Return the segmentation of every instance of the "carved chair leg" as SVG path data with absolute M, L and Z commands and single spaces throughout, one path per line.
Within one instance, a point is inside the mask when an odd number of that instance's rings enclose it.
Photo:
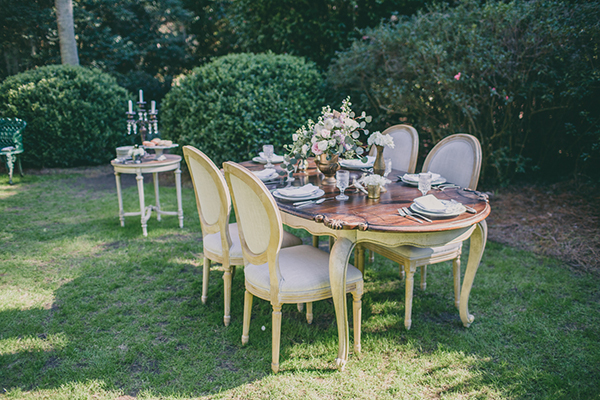
M 461 266 L 460 256 L 459 256 L 453 260 L 453 275 L 454 283 L 455 305 L 458 310 L 460 304 L 461 279 L 461 271 L 460 264 Z
M 308 324 L 312 324 L 313 320 L 313 304 L 312 302 L 308 302 L 307 304 L 306 302 L 307 313 L 306 311 L 306 316 Z
M 313 243 L 313 247 L 318 248 L 319 246 L 319 236 L 313 236 L 312 239 Z
M 6 157 L 6 162 L 9 175 L 9 184 L 12 185 L 13 183 L 12 176 L 13 178 L 14 162 L 14 156 L 11 154 L 7 154 Z
M 359 245 L 356 246 L 355 257 L 355 264 L 362 274 L 364 275 L 365 258 L 365 250 L 363 246 L 359 244 Z
M 279 369 L 279 362 L 281 327 L 282 316 L 281 309 L 281 304 L 273 304 L 272 323 L 272 362 L 271 366 L 274 373 L 278 373 Z
M 253 300 L 253 296 L 250 292 L 246 290 L 244 300 L 243 322 L 242 345 L 247 344 L 249 339 L 249 331 L 251 316 L 252 304 Z
M 224 287 L 224 325 L 229 327 L 231 317 L 230 314 L 231 292 L 232 280 L 231 266 L 225 266 L 225 271 L 223 275 Z
M 297 308 L 299 312 L 303 312 L 304 308 L 304 303 L 297 303 Z
M 413 291 L 414 285 L 414 274 L 417 268 L 411 265 L 406 265 L 405 268 L 406 275 L 405 288 L 405 327 L 408 331 L 410 329 L 412 322 L 411 318 L 412 312 Z
M 354 340 L 354 353 L 359 356 L 361 352 L 361 329 L 362 307 L 362 301 L 361 301 L 363 290 L 362 283 L 356 290 L 352 292 L 353 302 L 353 318 Z
M 203 304 L 205 304 L 207 300 L 208 285 L 210 269 L 211 267 L 211 261 L 208 257 L 204 256 L 203 271 L 202 293 L 202 295 L 201 299 Z
M 420 285 L 422 291 L 426 290 L 426 285 L 427 269 L 427 265 L 423 266 L 421 266 L 421 280 Z
M 399 274 L 401 279 L 405 279 L 406 278 L 406 274 L 403 265 L 399 263 L 398 265 L 399 267 Z

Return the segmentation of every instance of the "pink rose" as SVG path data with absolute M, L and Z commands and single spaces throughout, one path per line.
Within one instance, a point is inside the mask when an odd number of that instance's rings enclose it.
M 313 143 L 313 144 L 311 149 L 314 154 L 317 155 L 317 156 L 322 154 L 323 152 L 319 149 L 318 142 Z

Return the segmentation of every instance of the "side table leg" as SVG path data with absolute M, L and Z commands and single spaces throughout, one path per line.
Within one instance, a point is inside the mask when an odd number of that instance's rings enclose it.
M 460 317 L 465 327 L 469 327 L 474 320 L 474 316 L 468 313 L 468 301 L 473 282 L 484 251 L 487 239 L 487 224 L 485 220 L 478 223 L 470 238 L 470 246 L 469 255 L 461 292 L 459 304 Z
M 178 212 L 179 224 L 180 228 L 183 228 L 183 218 L 182 199 L 181 178 L 181 171 L 179 167 L 175 170 L 176 190 L 178 208 Z
M 157 220 L 161 222 L 161 212 L 160 214 L 161 209 L 159 195 L 159 186 L 158 173 L 153 173 L 153 177 L 155 194 L 155 201 L 157 213 Z
M 147 231 L 147 220 L 145 210 L 144 188 L 143 183 L 143 176 L 139 168 L 136 172 L 136 178 L 137 182 L 139 199 L 141 216 L 141 224 L 144 236 L 148 236 Z
M 118 200 L 119 212 L 119 218 L 121 226 L 124 227 L 125 222 L 124 215 L 123 203 L 121 187 L 120 173 L 119 172 L 115 172 L 116 185 L 117 191 Z

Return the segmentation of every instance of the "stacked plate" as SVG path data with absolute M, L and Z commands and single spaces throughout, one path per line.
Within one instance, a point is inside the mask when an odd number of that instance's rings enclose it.
M 309 200 L 318 198 L 324 196 L 324 191 L 318 187 L 311 184 L 308 184 L 303 186 L 294 186 L 278 189 L 273 192 L 273 196 L 281 200 L 296 201 Z
M 361 160 L 353 159 L 343 159 L 339 161 L 341 167 L 346 168 L 344 169 L 359 170 L 366 168 L 372 168 L 374 164 L 375 158 L 375 156 L 367 156 L 368 161 L 364 164 Z
M 259 153 L 259 156 L 254 157 L 252 160 L 257 163 L 266 164 L 267 162 L 263 152 Z M 283 156 L 274 154 L 272 158 L 271 163 L 275 164 L 276 163 L 280 163 L 284 161 L 284 157 Z
M 405 183 L 414 186 L 418 186 L 419 178 L 419 174 L 408 174 L 408 173 L 401 176 L 400 175 L 400 179 Z M 434 173 L 432 173 L 432 180 L 431 185 L 437 185 L 442 184 L 446 182 L 446 179 L 438 174 Z
M 413 204 L 409 207 L 414 211 L 429 217 L 438 218 L 452 217 L 457 216 L 465 212 L 466 210 L 465 206 L 457 202 L 445 200 L 441 200 L 432 195 L 427 195 L 415 199 Z

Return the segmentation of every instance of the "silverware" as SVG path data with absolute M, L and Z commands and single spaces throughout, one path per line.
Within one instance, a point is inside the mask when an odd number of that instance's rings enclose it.
M 418 213 L 413 211 L 407 207 L 403 207 L 404 212 L 408 215 L 410 216 L 422 218 L 424 220 L 428 222 L 433 222 L 432 220 Z
M 363 193 L 368 195 L 368 191 L 364 188 L 364 186 L 357 181 L 355 177 L 352 185 L 358 189 L 363 192 Z
M 455 204 L 459 204 L 465 207 L 466 211 L 469 213 L 476 214 L 477 212 L 476 210 L 471 207 L 459 202 L 454 199 L 451 199 L 451 202 Z
M 419 223 L 423 223 L 424 222 L 416 218 L 405 213 L 402 208 L 399 208 L 398 211 L 399 215 L 408 218 L 410 218 L 415 221 Z
M 307 205 L 320 204 L 327 200 L 332 199 L 330 198 L 323 198 L 315 200 L 310 200 L 293 203 L 293 206 L 298 207 L 302 207 Z

